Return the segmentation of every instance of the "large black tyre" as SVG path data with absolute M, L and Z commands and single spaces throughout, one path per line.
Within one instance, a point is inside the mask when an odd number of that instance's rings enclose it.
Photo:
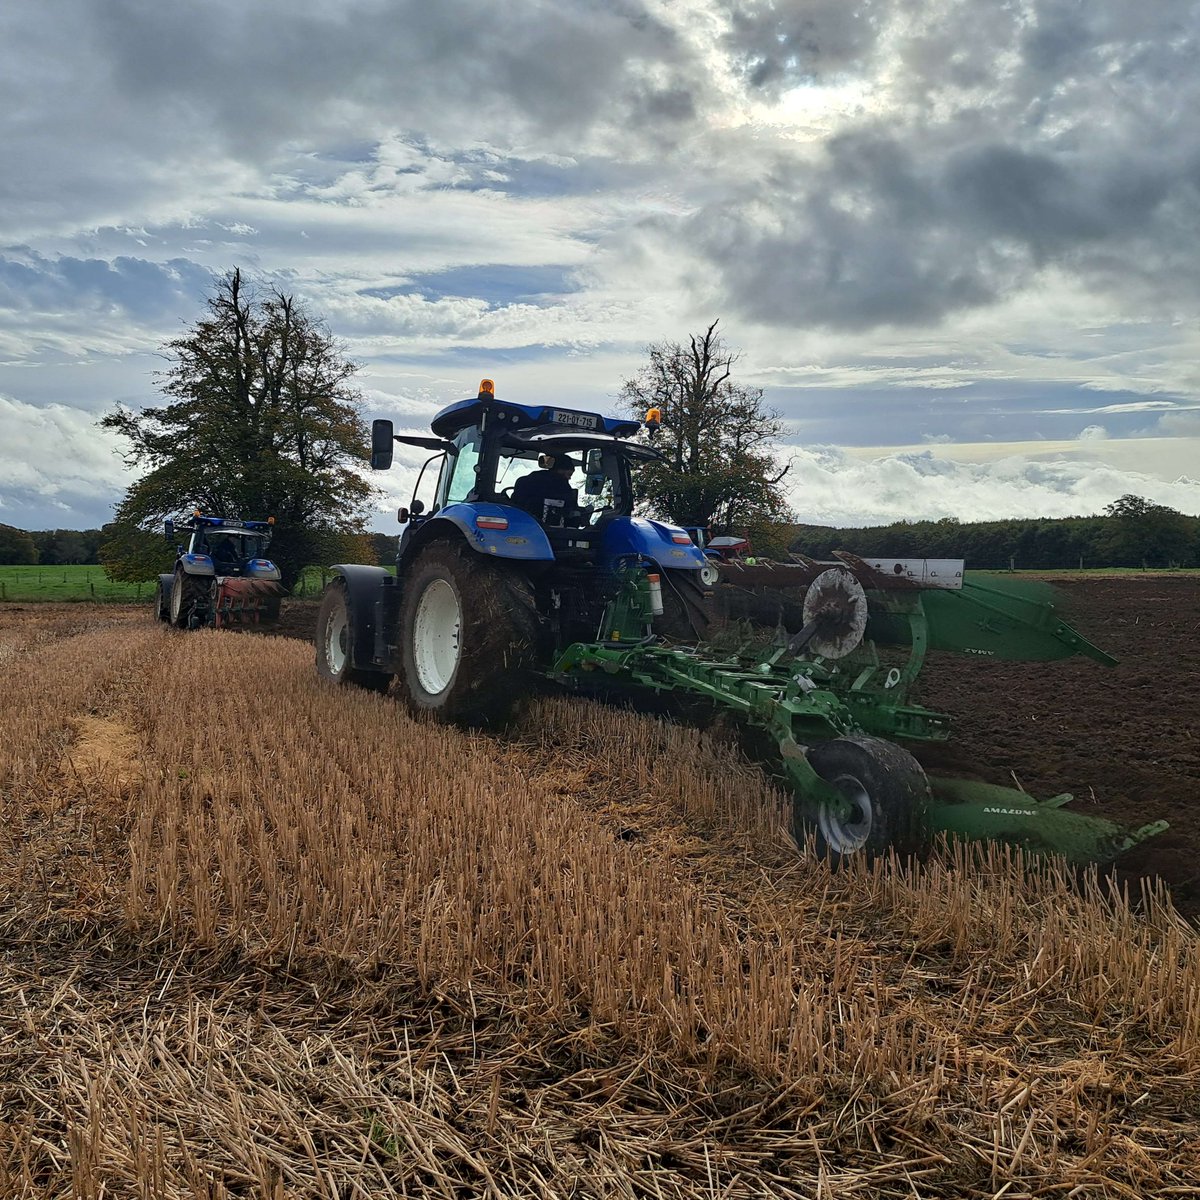
M 169 612 L 170 623 L 177 628 L 188 628 L 194 609 L 204 610 L 207 606 L 210 581 L 207 577 L 190 575 L 177 567 L 175 574 L 170 597 Z
M 161 575 L 156 585 L 155 602 L 155 614 L 158 621 L 165 623 L 169 623 L 171 619 L 170 613 L 171 593 L 173 582 L 171 586 L 164 586 Z
M 817 774 L 851 800 L 853 815 L 840 821 L 828 807 L 797 796 L 793 811 L 793 834 L 801 845 L 809 832 L 815 835 L 816 852 L 836 866 L 860 854 L 869 860 L 893 852 L 902 858 L 921 858 L 928 850 L 931 838 L 929 811 L 931 795 L 927 777 L 916 759 L 904 749 L 886 740 L 859 734 L 831 740 L 812 748 L 807 759 Z
M 654 619 L 653 626 L 655 632 L 674 641 L 695 642 L 707 640 L 715 622 L 714 589 L 703 585 L 696 570 L 666 569 L 661 572 L 663 615 Z
M 317 620 L 315 643 L 317 672 L 320 677 L 340 686 L 353 686 L 380 693 L 386 693 L 393 678 L 390 673 L 353 667 L 351 663 L 351 649 L 354 637 L 353 614 L 349 603 L 347 587 L 343 580 L 336 579 L 325 588 Z
M 528 688 L 542 630 L 531 585 L 517 569 L 489 561 L 463 544 L 439 540 L 426 547 L 405 571 L 399 622 L 401 671 L 406 699 L 413 712 L 432 714 L 437 720 L 473 724 L 501 723 Z

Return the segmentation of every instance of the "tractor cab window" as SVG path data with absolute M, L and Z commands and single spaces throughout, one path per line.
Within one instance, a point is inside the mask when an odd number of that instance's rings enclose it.
M 480 455 L 480 443 L 478 431 L 472 429 L 463 431 L 455 440 L 457 454 L 447 455 L 444 470 L 448 472 L 445 495 L 443 503 L 448 504 L 467 500 L 476 487 L 476 469 Z
M 209 551 L 217 567 L 224 566 L 228 567 L 240 564 L 244 553 L 243 546 L 244 539 L 223 532 L 218 529 L 210 532 L 208 539 Z
M 190 549 L 194 552 L 208 554 L 214 559 L 215 565 L 233 568 L 252 558 L 264 556 L 266 538 L 256 534 L 248 534 L 241 531 L 227 530 L 217 527 L 197 530 L 193 536 Z
M 531 507 L 525 497 L 533 495 L 536 501 L 546 495 L 563 501 L 562 509 L 555 505 L 554 522 L 579 528 L 594 524 L 604 515 L 613 511 L 619 486 L 615 474 L 619 469 L 619 459 L 594 448 L 586 451 L 574 450 L 567 453 L 573 469 L 569 478 L 564 475 L 559 477 L 562 482 L 531 488 L 518 486 L 520 480 L 537 472 L 545 473 L 546 468 L 541 465 L 542 456 L 532 451 L 500 455 L 497 474 L 496 493 L 502 503 L 514 503 L 521 507 Z M 544 514 L 544 510 L 532 513 L 540 519 Z

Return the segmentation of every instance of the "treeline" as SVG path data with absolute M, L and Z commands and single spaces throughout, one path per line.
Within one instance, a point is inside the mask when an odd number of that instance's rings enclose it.
M 0 524 L 0 565 L 32 565 L 97 564 L 99 549 L 105 535 L 101 529 L 27 531 Z
M 141 578 L 150 579 L 159 570 L 170 570 L 173 553 L 161 536 L 137 531 L 132 533 L 109 524 L 102 529 L 27 531 L 0 523 L 0 565 L 50 565 L 73 564 L 104 565 L 105 559 L 100 553 L 107 543 L 109 551 L 128 548 L 123 545 L 131 536 L 136 539 L 141 556 L 149 564 L 140 572 L 134 572 Z M 340 537 L 318 557 L 331 561 L 372 561 L 393 566 L 396 556 L 398 535 L 371 533 L 352 538 Z
M 1111 567 L 1152 568 L 1200 566 L 1200 519 L 1128 495 L 1108 506 L 1105 516 L 1004 520 L 964 523 L 952 518 L 922 522 L 900 521 L 888 525 L 862 528 L 835 528 L 808 525 L 794 526 L 790 549 L 818 559 L 827 559 L 834 550 L 844 550 L 865 557 L 913 557 L 962 558 L 973 569 L 1065 569 Z

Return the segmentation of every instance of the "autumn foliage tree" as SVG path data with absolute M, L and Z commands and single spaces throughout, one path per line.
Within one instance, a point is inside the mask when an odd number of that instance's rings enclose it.
M 164 346 L 171 365 L 157 377 L 168 403 L 139 412 L 121 408 L 105 416 L 100 424 L 128 438 L 127 465 L 144 470 L 117 507 L 115 527 L 101 556 L 112 576 L 145 578 L 151 557 L 136 531 L 160 532 L 165 517 L 177 517 L 198 508 L 207 514 L 259 519 L 275 515 L 277 523 L 271 553 L 289 584 L 306 564 L 332 561 L 350 539 L 361 536 L 372 487 L 354 468 L 366 456 L 367 436 L 352 378 L 356 370 L 325 327 L 290 295 L 276 289 L 257 297 L 237 269 L 218 282 L 204 315 L 188 332 Z
M 1138 563 L 1144 568 L 1150 565 L 1172 566 L 1187 560 L 1191 549 L 1192 537 L 1187 519 L 1177 510 L 1150 501 L 1138 495 L 1125 494 L 1104 508 L 1106 515 L 1110 518 L 1106 548 L 1114 561 Z
M 648 346 L 648 362 L 622 386 L 621 399 L 627 410 L 638 416 L 655 407 L 662 413 L 657 443 L 666 461 L 641 468 L 638 477 L 638 496 L 648 510 L 682 525 L 711 526 L 715 532 L 755 531 L 792 518 L 782 485 L 789 466 L 777 462 L 774 445 L 784 429 L 779 414 L 764 406 L 762 389 L 738 384 L 732 375 L 739 356 L 725 344 L 715 321 L 702 333 L 690 336 L 687 343 L 663 342 Z

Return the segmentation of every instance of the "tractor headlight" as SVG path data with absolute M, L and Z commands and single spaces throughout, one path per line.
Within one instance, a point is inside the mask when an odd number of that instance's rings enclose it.
M 706 586 L 710 587 L 715 585 L 719 579 L 719 571 L 712 563 L 707 563 L 700 568 L 699 575 L 702 583 Z

